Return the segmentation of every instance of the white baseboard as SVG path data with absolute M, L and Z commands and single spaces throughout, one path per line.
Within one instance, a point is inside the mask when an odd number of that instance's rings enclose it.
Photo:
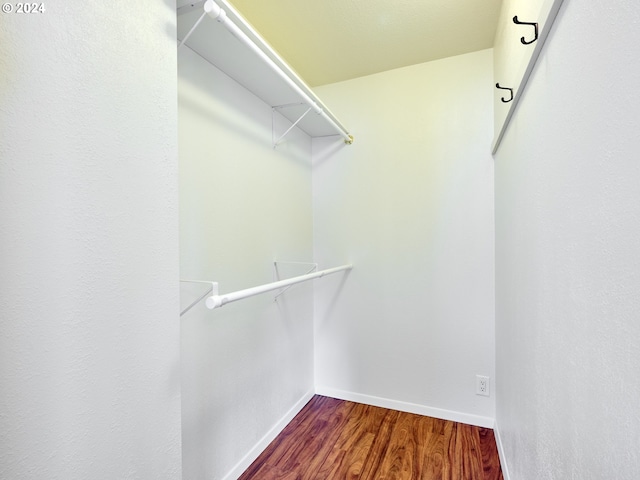
M 237 480 L 244 472 L 258 457 L 277 436 L 281 432 L 312 398 L 314 394 L 313 389 L 303 395 L 301 399 L 281 418 L 231 470 L 222 480 Z
M 322 386 L 316 386 L 316 394 L 349 401 L 406 412 L 477 426 L 487 428 L 494 428 L 494 419 L 492 418 L 432 407 L 406 402 L 368 395 L 334 389 Z
M 508 469 L 504 450 L 504 446 L 501 437 L 500 432 L 497 421 L 496 421 L 494 425 L 494 434 L 498 451 L 501 467 L 502 472 L 504 480 L 511 480 Z

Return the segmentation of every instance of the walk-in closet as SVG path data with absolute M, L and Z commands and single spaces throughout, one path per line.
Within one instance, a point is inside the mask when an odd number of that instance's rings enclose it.
M 573 0 L 404 1 L 393 3 L 222 0 L 113 2 L 4 2 L 0 27 L 0 479 L 268 480 L 272 478 L 435 478 L 485 480 L 634 479 L 640 469 L 640 419 L 638 415 L 640 348 L 640 173 L 639 162 L 640 6 L 631 0 L 586 4 Z M 487 40 L 463 48 L 464 41 L 489 24 Z M 421 50 L 445 52 L 425 60 L 410 55 Z M 413 36 L 403 49 L 396 42 L 404 35 Z M 354 40 L 374 32 L 364 47 Z M 303 50 L 305 32 L 316 42 Z

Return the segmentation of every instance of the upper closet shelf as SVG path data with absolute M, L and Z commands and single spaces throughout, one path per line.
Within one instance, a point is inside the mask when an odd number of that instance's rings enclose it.
M 177 15 L 177 35 L 180 45 L 184 44 L 270 105 L 311 137 L 341 135 L 349 145 L 354 140 L 348 131 L 304 82 L 226 0 L 203 0 L 188 2 L 178 2 Z

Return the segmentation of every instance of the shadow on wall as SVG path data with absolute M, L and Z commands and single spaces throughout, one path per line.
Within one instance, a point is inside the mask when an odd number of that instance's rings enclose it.
M 325 162 L 332 159 L 336 152 L 342 148 L 348 147 L 351 148 L 355 148 L 351 145 L 347 145 L 344 140 L 341 136 L 336 136 L 335 141 L 326 144 L 326 145 L 322 150 L 318 152 L 314 151 L 313 158 L 313 166 L 320 166 Z
M 340 297 L 349 276 L 350 276 L 351 270 L 346 270 L 342 276 L 338 285 L 333 294 L 329 300 L 326 304 L 327 306 L 322 317 L 318 323 L 321 324 L 325 322 L 331 316 Z

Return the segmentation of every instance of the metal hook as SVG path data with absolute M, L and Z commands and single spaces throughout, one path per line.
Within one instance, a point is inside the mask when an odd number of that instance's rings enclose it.
M 507 100 L 506 101 L 504 97 L 501 97 L 501 101 L 504 103 L 507 103 L 513 100 L 513 89 L 508 87 L 502 87 L 498 84 L 500 83 L 496 83 L 496 86 L 498 89 L 509 90 L 511 95 L 509 99 Z
M 538 23 L 534 22 L 525 22 L 519 21 L 517 15 L 513 17 L 513 22 L 518 25 L 529 25 L 533 26 L 535 31 L 535 35 L 534 39 L 529 41 L 525 40 L 525 36 L 521 37 L 521 43 L 525 45 L 531 44 L 535 42 L 538 38 Z

